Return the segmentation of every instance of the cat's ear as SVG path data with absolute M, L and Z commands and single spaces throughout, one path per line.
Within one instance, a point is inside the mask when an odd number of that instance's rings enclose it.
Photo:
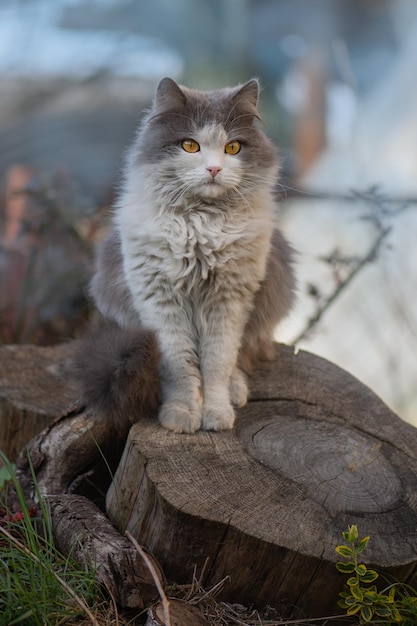
M 245 99 L 249 102 L 256 108 L 258 104 L 259 95 L 260 89 L 259 83 L 257 79 L 252 79 L 241 86 L 235 96 L 236 97 Z
M 171 111 L 176 110 L 183 107 L 187 99 L 185 94 L 173 79 L 166 77 L 160 81 L 156 89 L 154 104 L 154 108 L 157 115 L 159 115 Z
M 237 111 L 238 109 L 241 114 L 243 114 L 251 116 L 260 120 L 261 118 L 257 108 L 260 88 L 259 83 L 256 79 L 252 79 L 237 89 L 233 97 Z

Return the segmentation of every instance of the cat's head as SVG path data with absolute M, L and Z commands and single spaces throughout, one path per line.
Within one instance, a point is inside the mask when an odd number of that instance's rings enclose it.
M 208 202 L 224 196 L 230 199 L 234 196 L 248 198 L 260 188 L 270 188 L 274 182 L 278 164 L 276 149 L 256 124 L 259 114 L 257 109 L 259 86 L 255 79 L 240 86 L 204 92 L 178 86 L 171 78 L 164 78 L 158 85 L 153 105 L 142 126 L 133 154 L 135 164 L 155 165 L 155 173 L 161 186 L 165 187 L 174 204 L 188 197 L 199 197 Z

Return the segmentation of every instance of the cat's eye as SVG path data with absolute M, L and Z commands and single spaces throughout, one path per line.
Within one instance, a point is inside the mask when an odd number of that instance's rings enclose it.
M 231 155 L 235 155 L 239 152 L 241 148 L 241 144 L 239 141 L 235 140 L 236 141 L 229 142 L 225 147 L 225 151 L 226 153 Z
M 195 140 L 191 139 L 184 139 L 186 140 L 182 141 L 181 145 L 184 150 L 189 153 L 195 153 L 199 151 L 200 150 L 200 146 Z

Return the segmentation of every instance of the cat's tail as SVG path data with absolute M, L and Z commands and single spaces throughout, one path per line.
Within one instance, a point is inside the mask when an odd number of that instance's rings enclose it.
M 158 370 L 160 354 L 156 337 L 153 332 L 145 329 L 128 330 L 120 327 L 113 321 L 97 316 L 93 321 L 83 338 L 79 340 L 79 346 L 73 361 L 72 374 L 78 385 L 81 401 L 91 415 L 107 419 L 113 427 L 126 429 L 142 417 L 155 415 L 160 401 L 160 387 Z

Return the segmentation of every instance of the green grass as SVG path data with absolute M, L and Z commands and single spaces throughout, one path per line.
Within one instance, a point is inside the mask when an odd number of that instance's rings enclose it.
M 7 478 L 10 477 L 14 489 L 18 496 L 19 508 L 17 512 L 7 511 L 7 500 L 0 523 L 0 626 L 13 626 L 21 623 L 27 626 L 54 626 L 60 624 L 91 623 L 98 624 L 93 613 L 104 602 L 103 590 L 97 582 L 92 567 L 87 571 L 71 559 L 62 555 L 55 549 L 47 503 L 40 497 L 40 515 L 29 509 L 15 475 L 13 466 L 5 460 L 5 468 L 2 472 L 0 487 L 5 495 L 7 491 Z

